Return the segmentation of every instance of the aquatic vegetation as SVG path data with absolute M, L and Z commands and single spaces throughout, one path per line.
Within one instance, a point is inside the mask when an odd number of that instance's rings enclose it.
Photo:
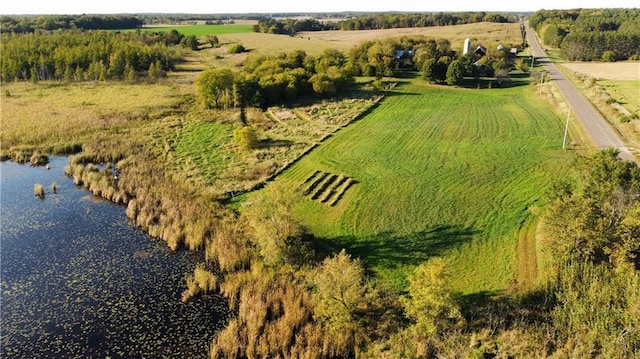
M 193 273 L 195 264 L 203 256 L 184 251 L 170 252 L 163 242 L 153 240 L 124 219 L 124 208 L 102 200 L 94 201 L 83 200 L 88 192 L 75 186 L 61 171 L 65 159 L 52 158 L 51 172 L 9 162 L 0 163 L 2 178 L 2 212 L 11 211 L 11 218 L 3 216 L 0 228 L 1 260 L 0 305 L 2 309 L 2 331 L 0 335 L 0 358 L 66 357 L 160 357 L 205 358 L 208 345 L 215 334 L 225 324 L 228 313 L 226 303 L 218 296 L 209 294 L 198 296 L 185 305 L 179 301 L 184 281 L 183 273 Z M 34 183 L 55 183 L 58 191 L 54 201 L 33 201 L 30 190 Z M 43 185 L 43 191 L 50 191 L 50 185 Z M 29 177 L 20 177 L 16 174 L 27 173 Z
M 44 199 L 45 195 L 45 193 L 43 185 L 39 183 L 36 183 L 34 186 L 34 192 L 35 196 L 40 197 L 38 198 Z
M 42 166 L 48 164 L 49 160 L 49 158 L 45 155 L 37 151 L 34 151 L 30 158 L 30 163 L 34 166 Z

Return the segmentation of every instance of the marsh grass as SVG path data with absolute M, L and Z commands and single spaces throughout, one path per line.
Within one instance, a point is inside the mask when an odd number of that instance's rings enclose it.
M 44 199 L 45 197 L 45 191 L 43 185 L 39 183 L 36 183 L 34 186 L 34 192 L 35 196 L 41 199 Z
M 54 153 L 66 154 L 78 151 L 78 144 L 90 141 L 94 133 L 107 131 L 124 135 L 130 127 L 138 121 L 161 116 L 184 101 L 183 96 L 188 93 L 188 87 L 167 82 L 131 85 L 106 82 L 92 82 L 63 85 L 55 82 L 34 84 L 21 82 L 17 83 L 4 83 L 3 87 L 11 91 L 12 96 L 2 100 L 3 110 L 1 114 L 2 126 L 0 141 L 3 151 L 15 148 L 16 151 L 27 146 L 34 148 L 45 148 Z

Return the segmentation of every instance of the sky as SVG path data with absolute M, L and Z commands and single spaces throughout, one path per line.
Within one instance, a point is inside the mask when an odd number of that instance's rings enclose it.
M 482 1 L 454 0 L 369 0 L 362 1 L 336 0 L 297 0 L 293 1 L 261 0 L 189 0 L 185 1 L 169 0 L 81 0 L 77 1 L 27 0 L 4 0 L 0 6 L 0 14 L 104 14 L 125 13 L 129 14 L 140 13 L 197 13 L 206 14 L 239 13 L 325 12 L 360 11 L 436 12 L 445 11 L 533 11 L 545 9 L 602 8 L 640 8 L 639 0 L 543 0 L 531 1 L 513 0 L 509 1 L 501 0 Z

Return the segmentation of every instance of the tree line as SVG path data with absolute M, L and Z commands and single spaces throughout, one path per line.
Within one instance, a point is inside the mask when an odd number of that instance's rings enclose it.
M 388 13 L 359 15 L 339 21 L 323 22 L 312 18 L 302 19 L 291 18 L 280 20 L 272 18 L 262 18 L 257 25 L 254 25 L 254 32 L 294 35 L 298 32 L 305 31 L 350 30 L 365 30 L 440 26 L 455 25 L 482 22 L 494 22 L 498 23 L 515 22 L 519 20 L 518 15 L 480 12 L 466 12 L 462 13 L 428 13 L 410 14 Z
M 2 16 L 0 19 L 0 31 L 3 33 L 15 32 L 16 33 L 31 33 L 37 30 L 81 29 L 86 30 L 111 29 L 133 29 L 142 27 L 144 23 L 142 19 L 136 16 L 126 15 L 45 15 L 41 16 Z
M 284 53 L 274 56 L 250 56 L 246 61 L 241 71 L 234 71 L 229 68 L 217 68 L 203 71 L 196 79 L 196 90 L 199 103 L 208 108 L 227 108 L 239 106 L 251 106 L 262 107 L 294 100 L 299 97 L 308 95 L 329 96 L 345 90 L 353 83 L 353 75 L 348 64 L 348 59 L 343 53 L 335 50 L 327 50 L 317 57 L 309 56 L 303 51 L 299 50 L 289 53 Z
M 314 19 L 291 19 L 278 20 L 271 18 L 263 18 L 258 20 L 258 24 L 253 26 L 253 31 L 262 33 L 277 34 L 294 35 L 299 32 L 304 31 L 317 31 L 336 30 L 337 26 L 333 23 L 324 23 Z
M 118 80 L 133 80 L 138 76 L 146 76 L 152 78 L 162 76 L 164 72 L 170 70 L 181 55 L 167 45 L 180 40 L 180 36 L 173 34 L 121 33 L 102 31 L 58 30 L 54 31 L 39 31 L 24 34 L 14 33 L 3 34 L 1 41 L 2 60 L 0 76 L 1 81 L 29 80 L 34 82 L 51 79 L 68 81 L 101 80 L 111 79 Z
M 478 12 L 443 13 L 398 14 L 385 14 L 367 15 L 339 21 L 337 25 L 340 30 L 368 30 L 379 29 L 402 28 L 423 27 L 456 25 L 483 22 L 494 22 L 498 23 L 515 22 L 519 20 L 518 15 Z
M 571 10 L 541 10 L 531 15 L 529 20 L 531 25 L 538 33 L 546 45 L 561 48 L 564 57 L 570 60 L 591 61 L 611 61 L 633 59 L 640 59 L 640 9 L 573 9 Z

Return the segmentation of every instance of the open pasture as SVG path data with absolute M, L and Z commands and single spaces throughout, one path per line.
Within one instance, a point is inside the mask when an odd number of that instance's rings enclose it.
M 223 25 L 177 25 L 155 26 L 150 26 L 141 28 L 140 31 L 149 32 L 168 32 L 175 29 L 182 34 L 187 36 L 192 35 L 197 36 L 230 34 L 243 33 L 249 33 L 253 31 L 253 25 L 247 24 L 225 24 Z M 122 30 L 125 31 L 137 31 L 137 29 L 131 30 Z
M 418 79 L 401 84 L 371 113 L 332 137 L 276 179 L 304 189 L 319 171 L 357 180 L 333 207 L 310 195 L 297 207 L 297 216 L 328 248 L 338 250 L 342 248 L 361 258 L 377 277 L 398 289 L 403 288 L 406 276 L 415 266 L 433 256 L 448 257 L 454 288 L 464 293 L 494 292 L 505 289 L 516 276 L 517 244 L 531 211 L 541 199 L 551 179 L 557 177 L 571 155 L 561 150 L 563 126 L 551 107 L 536 97 L 530 87 L 476 90 L 428 86 Z

